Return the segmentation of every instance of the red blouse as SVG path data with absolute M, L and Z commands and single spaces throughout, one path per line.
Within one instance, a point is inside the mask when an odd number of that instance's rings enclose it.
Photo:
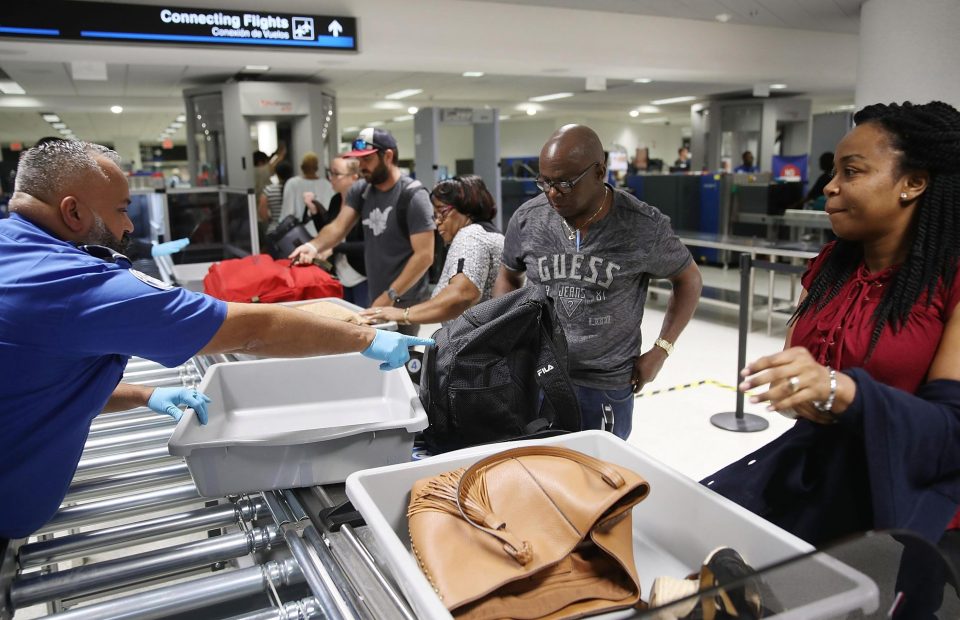
M 915 303 L 905 323 L 895 335 L 889 323 L 885 326 L 870 359 L 863 364 L 870 345 L 874 324 L 873 313 L 898 266 L 893 266 L 877 273 L 870 273 L 862 263 L 834 298 L 820 311 L 809 311 L 796 320 L 790 345 L 807 347 L 818 362 L 840 370 L 853 367 L 863 367 L 875 380 L 914 394 L 925 381 L 947 323 L 960 298 L 960 276 L 955 278 L 950 291 L 938 286 L 932 303 L 928 306 L 925 292 Z M 808 290 L 823 266 L 826 258 L 836 245 L 832 241 L 811 262 L 802 279 L 803 289 Z M 960 511 L 949 524 L 948 529 L 960 528 Z
M 895 335 L 889 322 L 884 328 L 869 360 L 864 363 L 874 328 L 873 314 L 898 265 L 876 273 L 870 273 L 862 263 L 833 299 L 821 311 L 809 310 L 796 321 L 790 345 L 807 347 L 818 362 L 840 370 L 853 367 L 862 367 L 875 379 L 888 385 L 913 393 L 923 384 L 936 353 L 947 322 L 960 299 L 960 277 L 956 278 L 949 292 L 939 285 L 932 302 L 928 307 L 925 292 L 915 303 L 905 323 Z M 818 256 L 813 259 L 802 278 L 803 288 L 808 290 L 835 245 L 833 241 L 826 245 Z

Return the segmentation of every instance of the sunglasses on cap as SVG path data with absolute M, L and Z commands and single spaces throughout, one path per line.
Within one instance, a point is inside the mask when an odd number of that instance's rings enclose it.
M 371 141 L 367 141 L 362 138 L 356 138 L 352 143 L 352 150 L 356 151 L 369 150 L 374 149 L 378 151 L 382 151 L 386 148 Z

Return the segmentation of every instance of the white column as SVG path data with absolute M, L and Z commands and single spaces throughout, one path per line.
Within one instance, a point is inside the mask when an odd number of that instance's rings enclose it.
M 855 102 L 858 109 L 870 104 L 910 101 L 922 104 L 936 99 L 960 108 L 960 81 L 957 77 L 960 66 L 960 3 L 956 0 L 869 0 L 862 5 L 861 14 L 858 76 L 856 88 Z

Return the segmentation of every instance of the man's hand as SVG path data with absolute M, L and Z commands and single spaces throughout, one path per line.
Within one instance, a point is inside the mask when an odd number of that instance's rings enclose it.
M 211 402 L 210 398 L 195 389 L 182 387 L 157 387 L 148 400 L 147 405 L 150 409 L 158 413 L 169 415 L 177 421 L 181 419 L 183 412 L 179 406 L 193 408 L 201 424 L 205 425 L 208 419 L 207 408 L 207 403 Z
M 647 352 L 638 357 L 635 362 L 631 382 L 634 393 L 638 393 L 642 389 L 644 385 L 655 379 L 662 367 L 667 355 L 665 351 L 658 346 L 654 346 Z
M 434 346 L 436 342 L 432 339 L 407 336 L 396 332 L 377 330 L 372 343 L 362 352 L 363 356 L 384 362 L 380 365 L 380 370 L 390 370 L 403 367 L 410 358 L 408 347 L 417 345 Z
M 294 249 L 288 257 L 294 264 L 298 263 L 305 264 L 311 264 L 318 254 L 318 250 L 312 243 L 308 242 L 301 245 Z

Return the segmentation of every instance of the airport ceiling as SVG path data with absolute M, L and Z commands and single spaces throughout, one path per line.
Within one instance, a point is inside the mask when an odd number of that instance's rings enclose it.
M 860 0 L 420 0 L 404 3 L 393 0 L 270 0 L 269 9 L 278 12 L 354 16 L 358 22 L 360 52 L 303 52 L 209 47 L 36 42 L 24 39 L 0 38 L 0 69 L 24 88 L 26 95 L 0 95 L 0 142 L 31 142 L 54 131 L 39 113 L 55 112 L 79 138 L 107 142 L 128 138 L 152 143 L 183 110 L 182 89 L 236 79 L 320 82 L 337 94 L 340 130 L 405 116 L 409 106 L 494 107 L 517 123 L 527 122 L 531 97 L 566 91 L 573 97 L 539 103 L 536 118 L 617 120 L 624 123 L 689 124 L 689 102 L 640 108 L 660 99 L 688 96 L 701 100 L 752 94 L 754 87 L 782 83 L 788 87 L 773 96 L 802 94 L 813 99 L 815 112 L 852 104 L 856 72 Z M 180 6 L 264 11 L 265 0 L 177 0 Z M 385 95 L 408 88 L 423 92 L 394 102 L 396 109 L 383 109 Z M 587 78 L 605 80 L 605 90 L 587 90 Z M 269 65 L 267 72 L 245 73 L 246 65 Z M 463 71 L 484 72 L 483 77 L 463 77 Z M 182 129 L 173 136 L 175 143 L 185 140 Z M 109 112 L 115 104 L 124 107 L 120 115 Z M 627 114 L 638 107 L 642 111 L 634 118 Z M 93 71 L 100 79 L 83 79 Z

